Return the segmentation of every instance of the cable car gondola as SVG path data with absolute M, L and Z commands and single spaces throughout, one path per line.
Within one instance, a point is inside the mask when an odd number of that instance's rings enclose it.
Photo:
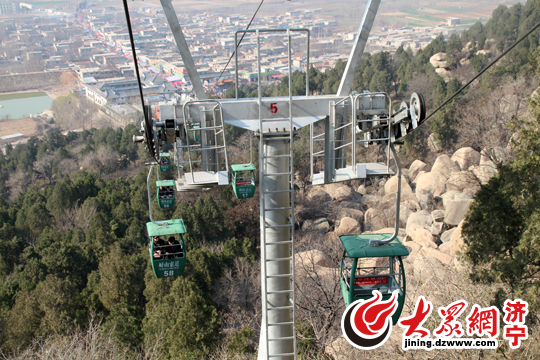
M 391 142 L 388 147 L 392 153 L 397 169 L 397 186 L 396 199 L 395 226 L 393 234 L 371 234 L 345 235 L 340 237 L 344 249 L 341 264 L 340 283 L 344 300 L 346 307 L 358 300 L 366 300 L 372 298 L 374 290 L 378 290 L 382 295 L 382 301 L 390 299 L 394 291 L 398 292 L 397 300 L 398 306 L 392 317 L 393 325 L 397 323 L 402 311 L 406 294 L 406 278 L 402 258 L 409 255 L 409 251 L 401 242 L 397 236 L 399 231 L 399 221 L 401 190 L 401 180 L 402 172 L 401 165 L 394 147 Z
M 370 245 L 370 241 L 388 239 L 392 234 L 341 235 L 340 239 L 344 248 L 343 257 L 341 263 L 340 282 L 343 296 L 346 306 L 360 299 L 368 299 L 372 297 L 372 291 L 377 290 L 381 292 L 383 301 L 390 299 L 393 291 L 398 290 L 398 306 L 392 317 L 393 324 L 397 323 L 403 308 L 406 294 L 406 281 L 402 258 L 410 253 L 397 237 L 389 242 L 374 246 Z
M 240 164 L 236 165 L 230 165 L 233 172 L 233 181 L 232 185 L 235 194 L 238 199 L 252 198 L 254 195 L 256 187 L 255 177 L 255 173 L 256 167 L 252 164 Z
M 149 237 L 149 249 L 152 266 L 155 276 L 158 278 L 178 276 L 182 275 L 186 264 L 186 258 L 184 241 L 182 235 L 186 232 L 184 224 L 182 219 L 166 220 L 166 225 L 149 222 L 146 225 Z
M 194 140 L 197 142 L 201 141 L 201 131 L 199 130 L 194 132 Z M 200 125 L 198 124 L 194 124 L 193 127 L 193 129 L 200 129 Z
M 235 195 L 238 199 L 252 198 L 254 195 L 256 187 L 256 183 L 255 174 L 256 168 L 253 164 L 253 156 L 252 137 L 252 133 L 250 133 L 250 164 L 240 164 L 230 165 L 233 172 L 233 180 L 232 184 Z
M 159 156 L 160 157 L 159 164 L 159 170 L 163 172 L 169 171 L 171 166 L 170 164 L 171 154 L 167 152 L 168 153 L 160 153 Z
M 148 202 L 149 208 L 149 216 L 151 221 L 146 223 L 146 226 L 149 238 L 149 250 L 152 266 L 154 273 L 157 278 L 179 276 L 183 274 L 186 261 L 186 251 L 183 236 L 186 230 L 182 219 L 176 219 L 160 221 L 154 221 L 152 214 L 151 197 L 150 181 L 153 169 L 156 164 L 152 162 L 147 179 Z M 158 204 L 164 204 L 160 200 L 170 200 L 172 199 L 159 199 L 160 190 L 173 186 L 174 186 L 174 180 L 156 181 L 158 188 Z M 171 202 L 174 204 L 174 197 Z M 162 189 L 158 186 L 162 184 Z
M 175 194 L 174 190 L 175 182 L 174 180 L 156 180 L 157 194 L 157 198 L 159 207 L 163 209 L 166 208 L 170 208 L 174 206 L 175 202 Z

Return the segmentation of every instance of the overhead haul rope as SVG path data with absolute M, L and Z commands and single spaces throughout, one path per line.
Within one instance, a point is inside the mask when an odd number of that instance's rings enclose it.
M 540 26 L 540 22 L 539 22 L 525 34 L 517 40 L 506 50 L 483 69 L 475 76 L 459 89 L 428 116 L 424 119 L 424 123 L 426 121 L 436 113 L 447 104 L 455 97 L 467 87 L 475 80 L 496 63 L 511 50 L 522 41 L 535 30 Z
M 124 7 L 127 24 L 130 40 L 133 57 L 135 67 L 135 71 L 137 76 L 138 84 L 140 95 L 144 117 L 147 124 L 149 123 L 149 118 L 147 117 L 151 114 L 147 114 L 144 101 L 144 97 L 141 82 L 138 65 L 136 54 L 134 41 L 130 19 L 127 2 L 127 0 L 123 0 Z
M 216 84 L 218 83 L 229 64 L 235 54 L 236 51 L 234 51 L 231 55 L 227 63 L 220 74 L 217 81 L 216 80 Z M 253 21 L 259 10 L 264 2 L 264 0 L 262 0 L 259 5 L 252 17 L 246 28 L 247 31 L 250 27 Z M 240 45 L 246 34 L 246 32 L 244 32 L 239 42 L 236 46 L 237 49 L 239 45 Z

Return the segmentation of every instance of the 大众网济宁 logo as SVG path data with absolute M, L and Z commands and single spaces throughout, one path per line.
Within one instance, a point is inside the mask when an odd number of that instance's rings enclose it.
M 453 302 L 447 306 L 438 308 L 438 314 L 441 319 L 438 326 L 432 331 L 422 326 L 432 314 L 433 304 L 423 296 L 419 296 L 411 315 L 396 322 L 403 329 L 402 350 L 467 349 L 497 349 L 499 343 L 498 339 L 501 322 L 500 317 L 501 313 L 497 307 L 493 306 L 483 308 L 476 304 L 467 312 L 468 303 L 463 299 Z M 343 315 L 341 323 L 343 333 L 347 341 L 356 348 L 367 350 L 374 349 L 387 342 L 392 330 L 392 317 L 398 306 L 397 296 L 398 292 L 394 291 L 389 299 L 382 301 L 383 295 L 375 289 L 371 298 L 357 301 L 348 306 Z M 505 325 L 502 329 L 503 338 L 508 341 L 509 347 L 513 349 L 519 348 L 524 340 L 528 339 L 528 328 L 525 324 L 525 318 L 528 313 L 528 303 L 520 299 L 505 300 L 502 319 Z M 460 316 L 464 316 L 465 323 L 460 322 Z

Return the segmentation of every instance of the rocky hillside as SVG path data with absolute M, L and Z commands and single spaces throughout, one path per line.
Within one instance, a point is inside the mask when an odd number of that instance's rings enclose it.
M 443 154 L 438 156 L 432 166 L 418 160 L 414 161 L 408 169 L 403 169 L 400 209 L 400 225 L 399 236 L 411 254 L 404 260 L 408 288 L 404 316 L 410 313 L 419 295 L 424 295 L 436 306 L 445 306 L 458 297 L 467 297 L 470 303 L 489 302 L 490 288 L 471 284 L 463 272 L 459 255 L 462 244 L 461 227 L 469 206 L 480 189 L 497 170 L 487 156 L 469 147 L 458 149 L 453 155 Z M 392 233 L 395 221 L 397 175 L 389 178 L 374 179 L 356 187 L 343 183 L 315 186 L 308 190 L 305 207 L 298 206 L 297 215 L 300 236 L 306 233 L 324 234 L 329 249 L 341 248 L 338 236 L 363 233 Z M 306 262 L 311 264 L 311 271 L 323 278 L 336 279 L 339 270 L 332 251 L 309 250 L 297 254 L 297 267 L 304 270 Z M 345 359 L 358 354 L 341 336 L 330 345 L 326 351 L 337 359 Z M 392 355 L 393 346 L 378 350 L 382 358 Z M 402 331 L 396 327 L 391 339 L 399 345 Z M 441 291 L 441 284 L 457 284 L 455 288 Z M 306 207 L 318 204 L 315 209 Z

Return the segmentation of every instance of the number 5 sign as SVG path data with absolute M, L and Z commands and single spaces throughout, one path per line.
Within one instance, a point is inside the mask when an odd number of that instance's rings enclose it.
M 263 113 L 263 118 L 271 119 L 272 118 L 280 118 L 287 117 L 288 115 L 288 103 L 284 101 L 279 101 L 281 102 L 263 102 L 263 107 L 262 105 Z

